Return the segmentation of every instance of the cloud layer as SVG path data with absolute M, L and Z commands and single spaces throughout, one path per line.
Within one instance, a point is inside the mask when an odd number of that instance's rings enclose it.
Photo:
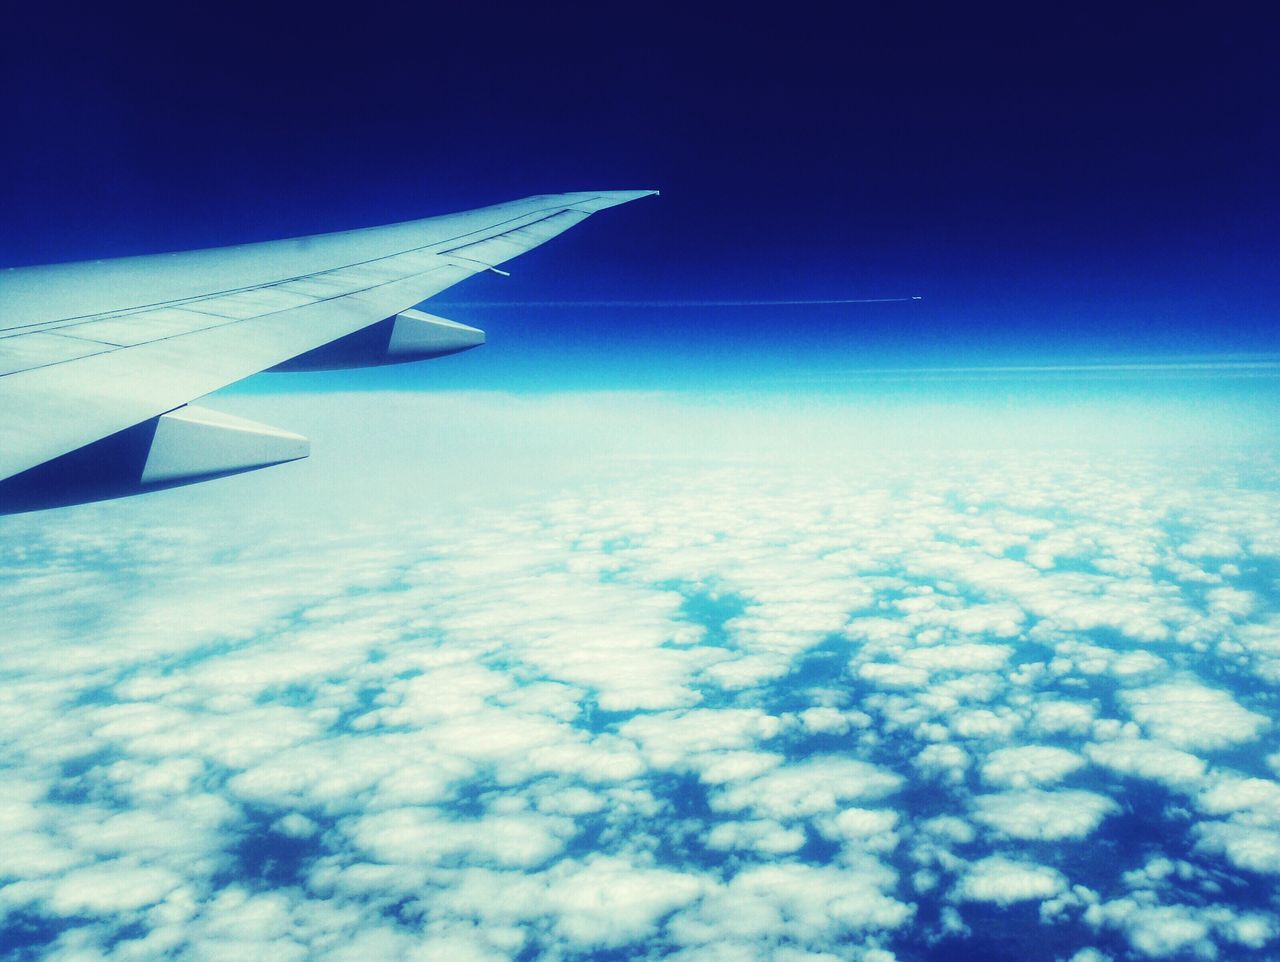
M 0 913 L 15 958 L 546 959 L 612 958 L 909 960 L 963 945 L 994 924 L 1019 928 L 1033 958 L 1178 957 L 1267 958 L 1280 930 L 1273 886 L 1280 869 L 1280 785 L 1270 752 L 1280 618 L 1280 494 L 1276 466 L 1253 453 L 1022 451 L 1017 448 L 935 456 L 882 450 L 850 459 L 666 456 L 647 443 L 578 471 L 531 471 L 527 490 L 403 511 L 296 508 L 251 525 L 262 505 L 234 503 L 248 484 L 6 520 L 0 534 L 5 779 L 0 784 Z M 560 438 L 586 415 L 557 405 L 518 416 Z M 475 453 L 446 467 L 454 479 L 496 463 Z

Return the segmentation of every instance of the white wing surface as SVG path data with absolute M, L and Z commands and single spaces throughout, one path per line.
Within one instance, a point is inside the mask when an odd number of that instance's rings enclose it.
M 262 370 L 304 361 L 326 345 L 360 342 L 367 364 L 406 359 L 390 355 L 443 333 L 446 340 L 468 330 L 482 341 L 482 333 L 410 309 L 476 272 L 485 271 L 541 244 L 600 210 L 655 193 L 651 191 L 600 191 L 538 196 L 472 211 L 374 228 L 212 250 L 0 271 L 0 512 L 132 493 L 145 470 L 147 449 L 166 437 L 167 450 L 149 452 L 169 465 L 166 483 L 185 483 L 292 458 L 267 456 L 253 464 L 255 445 L 235 447 L 246 435 L 197 417 L 203 437 L 158 421 L 197 398 Z M 61 498 L 49 490 L 60 485 L 68 470 L 38 470 L 61 460 L 75 476 L 73 487 L 94 491 L 95 461 L 102 461 L 101 476 L 120 469 L 108 452 L 97 458 L 91 445 L 131 432 L 145 434 L 140 465 L 127 464 L 109 492 Z M 210 452 L 211 438 L 238 451 L 225 461 Z M 189 477 L 173 470 L 174 459 L 193 464 Z M 256 444 L 270 446 L 271 429 L 263 428 Z M 384 330 L 371 340 L 355 333 Z M 189 411 L 177 422 L 194 423 Z

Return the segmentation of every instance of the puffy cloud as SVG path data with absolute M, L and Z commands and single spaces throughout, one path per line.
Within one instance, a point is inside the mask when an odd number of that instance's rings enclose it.
M 1280 874 L 1280 826 L 1262 826 L 1243 821 L 1232 820 L 1223 822 L 1204 822 L 1195 827 L 1199 847 L 1207 851 L 1221 853 L 1236 867 L 1249 871 L 1268 874 Z
M 1079 950 L 1072 955 L 1066 962 L 1113 962 L 1111 956 L 1099 950 L 1092 947 L 1087 947 Z
M 1277 936 L 1277 921 L 1274 916 L 1254 911 L 1237 911 L 1229 906 L 1175 903 L 1161 904 L 1148 892 L 1138 892 L 1128 897 L 1090 904 L 1083 915 L 1084 922 L 1096 928 L 1109 927 L 1122 931 L 1132 948 L 1140 955 L 1153 958 L 1181 957 L 1188 953 L 1201 958 L 1218 958 L 1218 947 L 1214 941 L 1228 944 L 1228 957 L 1237 957 L 1240 946 L 1260 950 Z
M 1048 791 L 1029 789 L 975 797 L 973 817 L 998 832 L 1012 838 L 1034 840 L 1057 840 L 1084 837 L 1093 831 L 1104 818 L 1118 810 L 1117 804 L 1105 796 L 1082 790 Z
M 1275 916 L 1254 912 L 1239 914 L 1223 912 L 1227 917 L 1219 921 L 1219 929 L 1228 941 L 1255 950 L 1263 948 L 1280 936 L 1280 921 Z
M 858 676 L 878 687 L 888 689 L 904 689 L 921 688 L 928 684 L 930 676 L 927 669 L 894 663 L 869 662 L 861 665 L 858 669 Z
M 1008 645 L 963 643 L 942 643 L 934 646 L 910 649 L 902 654 L 901 661 L 904 665 L 921 668 L 931 672 L 947 671 L 966 672 L 999 670 L 1012 655 L 1013 649 Z
M 752 810 L 766 816 L 783 819 L 816 815 L 833 811 L 844 802 L 879 799 L 896 791 L 902 783 L 901 777 L 872 764 L 838 756 L 814 756 L 802 762 L 782 767 L 748 781 L 731 785 L 713 795 L 711 801 L 713 808 L 720 811 Z
M 1095 717 L 1095 709 L 1093 705 L 1084 702 L 1047 699 L 1036 703 L 1034 710 L 1033 729 L 1043 734 L 1081 734 L 1089 731 Z
M 1280 783 L 1266 779 L 1242 777 L 1221 773 L 1205 786 L 1198 799 L 1198 805 L 1203 811 L 1214 814 L 1248 811 L 1264 820 L 1280 825 Z
M 75 915 L 117 913 L 140 909 L 160 902 L 180 885 L 180 878 L 168 870 L 141 865 L 129 858 L 120 858 L 72 870 L 54 884 L 48 902 L 51 909 L 60 915 Z
M 1178 788 L 1185 788 L 1199 782 L 1205 773 L 1206 763 L 1197 756 L 1170 747 L 1160 742 L 1136 739 L 1120 739 L 1113 741 L 1087 744 L 1083 749 L 1091 762 L 1122 774 L 1154 780 Z
M 748 749 L 777 735 L 781 729 L 781 721 L 758 709 L 696 709 L 683 712 L 668 712 L 639 716 L 626 722 L 618 729 L 622 735 L 636 741 L 652 764 L 665 768 L 683 766 L 692 754 L 732 749 Z
M 927 833 L 957 843 L 968 843 L 973 841 L 976 836 L 974 829 L 969 823 L 962 819 L 954 816 L 936 816 L 920 823 L 920 828 Z
M 850 869 L 789 864 L 757 866 L 740 872 L 730 881 L 707 894 L 697 906 L 679 914 L 669 924 L 671 935 L 678 944 L 693 946 L 737 939 L 768 945 L 789 938 L 807 947 L 849 933 L 898 929 L 911 919 L 914 907 L 893 898 L 889 892 L 896 881 L 893 873 L 875 861 L 865 861 Z
M 933 744 L 925 747 L 914 758 L 914 765 L 926 775 L 938 776 L 953 783 L 959 783 L 963 781 L 965 773 L 971 762 L 969 755 L 959 746 L 952 744 Z
M 970 865 L 955 887 L 953 896 L 962 901 L 989 902 L 1004 906 L 1023 901 L 1047 899 L 1064 891 L 1067 883 L 1063 875 L 1052 867 L 991 855 Z
M 964 738 L 999 740 L 1008 740 L 1022 725 L 1022 720 L 1016 713 L 1007 710 L 997 711 L 986 709 L 972 709 L 956 713 L 951 720 L 951 727 L 957 736 Z
M 556 930 L 572 946 L 579 949 L 619 946 L 635 941 L 652 932 L 663 917 L 694 900 L 704 888 L 705 883 L 698 877 L 663 869 L 638 866 L 617 858 L 592 858 L 580 866 L 567 865 L 555 874 L 547 889 L 546 902 L 557 913 Z
M 830 706 L 817 706 L 801 711 L 798 716 L 805 729 L 810 732 L 825 734 L 844 734 L 852 728 L 863 728 L 869 726 L 871 722 L 870 718 L 861 712 L 843 712 Z
M 413 808 L 392 810 L 357 818 L 346 829 L 356 844 L 377 861 L 394 864 L 431 865 L 459 857 L 472 861 L 502 865 L 532 867 L 543 863 L 560 851 L 575 829 L 571 820 L 552 816 L 519 814 L 491 815 L 475 821 L 461 821 L 430 810 Z
M 1140 650 L 1121 653 L 1110 662 L 1109 673 L 1118 678 L 1127 679 L 1160 673 L 1168 667 L 1168 663 L 1163 659 L 1149 652 Z
M 982 765 L 982 776 L 985 781 L 994 785 L 1018 788 L 1055 783 L 1084 765 L 1084 759 L 1075 753 L 1058 747 L 1039 745 L 1028 745 L 1011 748 L 999 749 L 987 756 Z
M 819 830 L 830 838 L 842 841 L 847 846 L 854 849 L 882 852 L 891 850 L 897 846 L 899 838 L 894 830 L 900 820 L 897 812 L 886 809 L 849 808 L 819 823 Z
M 1183 680 L 1123 692 L 1121 697 L 1133 718 L 1155 736 L 1183 749 L 1215 749 L 1254 740 L 1270 725 L 1268 719 L 1239 705 L 1228 692 L 1208 687 L 1193 680 Z
M 805 833 L 799 828 L 788 828 L 774 820 L 759 820 L 747 822 L 725 822 L 717 825 L 708 833 L 707 844 L 709 848 L 722 850 L 739 849 L 753 849 L 761 853 L 779 855 L 794 852 L 803 847 L 806 841 Z
M 1135 891 L 1144 889 L 1157 890 L 1181 882 L 1185 882 L 1194 879 L 1198 873 L 1194 865 L 1184 860 L 1175 860 L 1160 856 L 1148 859 L 1141 868 L 1123 873 L 1122 879 L 1125 885 Z
M 1122 918 L 1122 925 L 1131 944 L 1136 950 L 1150 957 L 1167 957 L 1187 948 L 1195 946 L 1206 946 L 1208 942 L 1209 927 L 1204 921 L 1179 906 L 1138 907 L 1130 911 L 1126 908 Z
M 688 765 L 698 772 L 700 780 L 706 784 L 721 784 L 749 780 L 775 768 L 785 760 L 785 755 L 770 752 L 727 751 L 723 752 L 711 752 L 689 757 Z

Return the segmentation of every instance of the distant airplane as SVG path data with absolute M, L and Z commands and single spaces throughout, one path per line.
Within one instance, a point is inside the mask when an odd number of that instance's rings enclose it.
M 658 193 L 651 191 L 606 191 L 540 195 L 486 208 L 381 227 L 209 250 L 0 271 L 0 515 L 113 498 L 225 476 L 307 457 L 310 442 L 299 435 L 192 405 L 190 401 L 261 371 L 348 368 L 424 360 L 482 345 L 484 332 L 415 309 L 421 302 L 473 275 L 529 251 L 600 210 Z

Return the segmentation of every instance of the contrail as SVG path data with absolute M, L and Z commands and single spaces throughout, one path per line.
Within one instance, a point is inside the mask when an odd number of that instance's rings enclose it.
M 1252 361 L 1146 362 L 1059 364 L 938 367 L 900 367 L 855 369 L 844 373 L 855 374 L 954 374 L 1049 373 L 1114 372 L 1143 372 L 1157 370 L 1184 371 L 1211 370 L 1274 370 L 1280 367 L 1280 362 L 1272 360 Z
M 1244 357 L 1229 355 L 1217 358 L 1130 360 L 1115 362 L 1106 362 L 942 367 L 938 366 L 865 368 L 815 372 L 812 376 L 776 379 L 781 381 L 796 382 L 867 380 L 887 381 L 900 380 L 966 380 L 1015 376 L 1077 376 L 1116 377 L 1146 375 L 1158 375 L 1194 377 L 1273 378 L 1280 375 L 1280 357 L 1273 355 L 1259 355 Z
M 897 297 L 812 299 L 769 299 L 735 300 L 711 299 L 699 300 L 578 300 L 468 301 L 453 301 L 431 302 L 443 307 L 527 307 L 594 308 L 625 307 L 630 308 L 716 308 L 863 304 L 908 302 L 921 301 L 921 296 Z

